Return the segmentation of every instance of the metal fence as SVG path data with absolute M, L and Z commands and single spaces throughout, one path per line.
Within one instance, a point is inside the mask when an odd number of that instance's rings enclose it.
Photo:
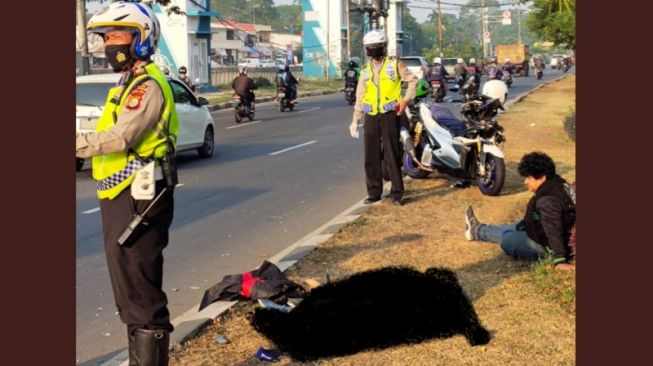
M 238 72 L 238 67 L 234 66 L 228 66 L 230 67 L 211 68 L 211 85 L 230 84 L 236 76 Z M 248 76 L 252 78 L 263 77 L 269 80 L 273 84 L 275 83 L 274 79 L 278 69 L 277 67 L 259 67 L 255 68 L 248 68 L 247 72 Z M 303 74 L 303 66 L 290 66 L 291 71 L 295 77 L 301 77 Z

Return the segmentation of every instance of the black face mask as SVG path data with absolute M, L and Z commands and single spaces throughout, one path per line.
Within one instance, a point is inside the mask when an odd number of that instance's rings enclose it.
M 105 46 L 105 54 L 109 63 L 112 67 L 114 72 L 120 72 L 125 70 L 125 68 L 129 63 L 131 59 L 130 51 L 130 47 L 129 43 L 124 45 L 109 45 Z
M 385 55 L 385 48 L 383 47 L 370 47 L 366 48 L 366 55 L 378 61 L 380 59 L 384 57 Z

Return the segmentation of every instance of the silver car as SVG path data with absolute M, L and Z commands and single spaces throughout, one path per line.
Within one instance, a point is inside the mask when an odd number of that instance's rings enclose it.
M 201 157 L 211 157 L 214 150 L 214 123 L 207 106 L 209 100 L 197 96 L 189 89 L 185 83 L 173 77 L 167 77 L 172 90 L 179 121 L 179 134 L 177 138 L 177 151 L 183 151 L 196 150 Z M 104 108 L 109 89 L 116 85 L 120 77 L 118 73 L 80 76 L 76 78 L 76 132 L 83 132 L 94 131 Z M 76 159 L 76 167 L 77 171 L 81 170 L 84 164 L 84 159 Z

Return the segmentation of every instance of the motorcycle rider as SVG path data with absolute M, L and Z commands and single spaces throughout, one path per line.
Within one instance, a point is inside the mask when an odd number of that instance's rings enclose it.
M 344 74 L 345 76 L 345 88 L 349 87 L 349 86 L 353 87 L 354 93 L 355 96 L 355 90 L 356 90 L 360 72 L 359 66 L 357 60 L 352 58 L 348 63 L 348 67 Z
M 541 55 L 537 54 L 533 57 L 533 62 L 536 72 L 536 74 L 544 69 L 544 65 L 545 65 L 544 61 Z
M 467 74 L 466 83 L 472 78 L 474 78 L 474 90 L 468 90 L 467 93 L 471 94 L 473 98 L 478 97 L 478 91 L 480 87 L 481 80 L 480 79 L 480 70 L 476 64 L 475 58 L 469 58 L 469 66 L 467 66 Z
M 457 61 L 456 65 L 454 65 L 454 70 L 456 77 L 456 83 L 460 87 L 462 87 L 464 83 L 467 78 L 467 66 L 462 58 L 458 58 Z
M 430 82 L 434 80 L 440 80 L 441 84 L 441 89 L 446 96 L 447 84 L 447 78 L 450 76 L 446 69 L 441 63 L 441 58 L 436 56 L 433 60 L 433 63 L 429 70 L 428 74 L 428 81 Z
M 345 79 L 346 85 L 350 84 L 356 88 L 358 80 L 360 73 L 360 69 L 357 61 L 353 59 L 349 61 L 347 70 L 345 72 Z
M 485 72 L 487 76 L 488 80 L 499 79 L 500 79 L 499 67 L 496 56 L 493 56 L 488 64 L 485 68 Z
M 404 192 L 404 187 L 400 168 L 401 154 L 401 147 L 399 137 L 400 117 L 404 112 L 408 102 L 414 98 L 417 79 L 415 75 L 410 72 L 402 62 L 394 58 L 387 57 L 387 48 L 388 40 L 384 30 L 376 29 L 367 33 L 364 37 L 363 42 L 366 53 L 371 59 L 365 66 L 361 72 L 362 82 L 358 83 L 356 94 L 357 98 L 351 123 L 349 129 L 353 138 L 358 136 L 358 123 L 364 114 L 364 164 L 368 197 L 363 201 L 367 204 L 379 201 L 383 191 L 382 168 L 382 160 L 386 163 L 392 184 L 389 197 L 393 205 L 402 205 L 401 199 Z M 408 83 L 404 98 L 400 95 L 402 80 Z M 382 147 L 384 156 L 383 160 L 381 155 Z
M 289 65 L 280 66 L 277 74 L 276 80 L 277 88 L 282 87 L 290 92 L 290 103 L 297 103 L 296 99 L 297 97 L 297 86 L 298 80 L 294 76 L 291 71 Z
M 428 75 L 429 75 L 428 79 L 430 80 L 440 78 L 446 80 L 447 77 L 449 77 L 449 74 L 445 67 L 441 64 L 441 59 L 440 57 L 436 57 L 433 59 L 433 63 L 429 70 Z
M 238 75 L 232 82 L 232 88 L 236 95 L 240 96 L 242 101 L 246 104 L 250 105 L 252 111 L 255 111 L 255 95 L 252 91 L 258 88 L 253 79 L 247 76 L 247 71 L 246 67 L 242 66 L 238 68 Z

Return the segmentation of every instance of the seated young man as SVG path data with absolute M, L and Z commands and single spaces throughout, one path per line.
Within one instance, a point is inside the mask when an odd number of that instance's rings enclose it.
M 466 221 L 466 228 L 465 235 L 468 240 L 488 241 L 500 244 L 502 250 L 507 254 L 516 258 L 528 260 L 537 260 L 546 256 L 552 252 L 553 260 L 556 269 L 563 270 L 573 269 L 569 262 L 572 258 L 569 242 L 572 228 L 575 222 L 575 206 L 569 194 L 569 187 L 565 180 L 556 174 L 555 165 L 552 159 L 546 154 L 539 152 L 531 152 L 523 157 L 518 166 L 518 173 L 525 178 L 524 183 L 529 191 L 535 193 L 527 205 L 524 219 L 509 225 L 496 225 L 482 224 L 475 216 L 471 207 L 467 209 L 465 217 Z

